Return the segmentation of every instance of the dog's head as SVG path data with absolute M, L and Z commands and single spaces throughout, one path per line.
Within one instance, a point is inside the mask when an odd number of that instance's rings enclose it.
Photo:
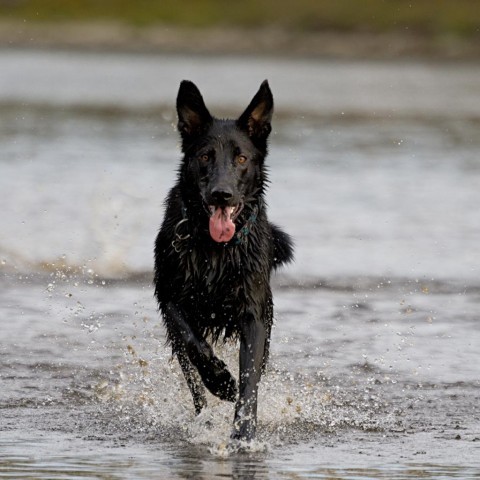
M 197 195 L 209 214 L 209 228 L 211 237 L 218 242 L 228 242 L 235 234 L 235 222 L 246 204 L 253 202 L 263 193 L 265 176 L 263 165 L 267 150 L 267 141 L 271 128 L 271 121 L 273 110 L 273 98 L 267 81 L 263 82 L 258 91 L 242 115 L 236 120 L 218 120 L 210 114 L 197 87 L 191 81 L 182 81 L 177 98 L 178 128 L 182 138 L 182 150 L 185 154 L 182 173 L 189 187 L 195 190 L 189 194 Z

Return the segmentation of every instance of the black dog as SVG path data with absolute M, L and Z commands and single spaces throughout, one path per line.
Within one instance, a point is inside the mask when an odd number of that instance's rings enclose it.
M 179 362 L 193 397 L 196 414 L 206 405 L 204 385 L 215 395 L 224 400 L 236 401 L 232 440 L 249 440 L 256 436 L 257 390 L 261 375 L 267 361 L 273 316 L 273 308 L 270 278 L 272 270 L 292 259 L 293 251 L 290 237 L 268 221 L 264 197 L 266 178 L 264 163 L 273 110 L 273 98 L 267 81 L 264 82 L 246 110 L 237 120 L 220 120 L 211 116 L 198 89 L 192 82 L 182 81 L 177 98 L 178 126 L 182 140 L 183 159 L 176 184 L 167 197 L 165 217 L 155 243 L 155 292 L 163 317 L 168 339 Z M 209 335 L 214 343 L 221 338 L 240 338 L 239 370 L 239 388 L 223 361 L 217 358 L 207 340 Z

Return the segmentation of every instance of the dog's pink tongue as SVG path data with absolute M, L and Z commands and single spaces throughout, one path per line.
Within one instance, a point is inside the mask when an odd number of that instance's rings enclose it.
M 230 207 L 223 209 L 221 207 L 217 207 L 211 216 L 209 222 L 209 228 L 210 234 L 213 240 L 217 242 L 226 242 L 230 241 L 233 236 L 235 232 L 235 225 L 231 219 L 231 212 L 232 208 Z

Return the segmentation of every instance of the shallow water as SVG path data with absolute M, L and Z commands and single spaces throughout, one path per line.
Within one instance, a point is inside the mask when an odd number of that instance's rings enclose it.
M 479 224 L 480 70 L 477 66 L 231 59 L 0 51 L 0 189 L 2 229 L 0 239 L 0 478 L 389 478 L 478 478 L 480 474 L 480 339 Z M 271 218 L 294 236 L 297 247 L 296 263 L 275 277 L 276 324 L 273 332 L 271 364 L 260 388 L 259 439 L 250 453 L 236 455 L 225 450 L 234 407 L 210 397 L 207 410 L 195 418 L 188 392 L 176 363 L 171 361 L 150 287 L 153 241 L 161 219 L 163 198 L 174 180 L 179 154 L 172 107 L 180 78 L 196 80 L 212 110 L 238 115 L 265 76 L 270 79 L 278 111 L 269 160 L 271 184 L 268 195 Z M 235 345 L 225 345 L 219 352 L 236 372 Z

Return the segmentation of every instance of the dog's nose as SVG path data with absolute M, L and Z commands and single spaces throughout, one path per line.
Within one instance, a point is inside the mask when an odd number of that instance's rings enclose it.
M 220 204 L 229 202 L 233 197 L 233 194 L 232 190 L 227 187 L 220 187 L 218 188 L 214 188 L 211 193 L 211 195 L 216 204 Z

